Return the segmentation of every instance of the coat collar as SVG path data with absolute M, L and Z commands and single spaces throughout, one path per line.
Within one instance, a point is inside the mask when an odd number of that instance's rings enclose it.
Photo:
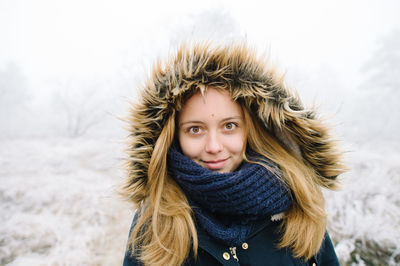
M 198 226 L 197 229 L 197 234 L 199 242 L 199 247 L 207 251 L 211 251 L 211 250 L 224 248 L 225 249 L 230 249 L 226 245 L 216 240 L 208 234 L 205 230 Z M 281 221 L 271 221 L 267 219 L 263 220 L 255 223 L 254 228 L 250 235 L 249 235 L 247 239 L 250 239 L 256 235 L 267 227 L 275 227 L 279 226 L 280 222 Z

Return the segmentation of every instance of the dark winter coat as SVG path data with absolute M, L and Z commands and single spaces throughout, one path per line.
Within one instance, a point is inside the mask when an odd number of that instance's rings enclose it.
M 306 262 L 302 259 L 294 258 L 289 249 L 279 249 L 275 248 L 279 238 L 278 230 L 279 222 L 265 222 L 257 225 L 255 230 L 244 243 L 233 250 L 229 247 L 216 241 L 201 229 L 197 229 L 199 244 L 198 255 L 197 259 L 191 254 L 184 265 L 212 266 L 215 265 L 246 265 L 251 266 L 272 265 L 287 266 L 291 265 L 302 266 L 311 265 L 334 266 L 340 265 L 337 258 L 331 241 L 327 232 L 320 252 L 310 260 Z M 143 265 L 137 261 L 135 257 L 131 257 L 127 250 L 124 260 L 123 266 L 130 266 Z

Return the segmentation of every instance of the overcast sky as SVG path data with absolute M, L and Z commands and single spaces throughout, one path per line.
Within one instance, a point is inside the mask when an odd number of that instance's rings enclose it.
M 223 28 L 238 35 L 245 36 L 248 42 L 269 51 L 280 65 L 289 68 L 293 66 L 305 69 L 323 65 L 328 65 L 350 77 L 357 74 L 360 66 L 372 52 L 380 38 L 394 29 L 400 27 L 400 20 L 398 16 L 400 9 L 400 0 L 346 0 L 324 1 L 317 0 L 295 1 L 222 1 L 218 0 L 186 1 L 80 0 L 0 0 L 0 69 L 10 62 L 19 65 L 30 83 L 37 85 L 44 80 L 65 75 L 77 75 L 106 74 L 118 71 L 124 63 L 146 64 L 170 48 L 171 39 L 181 31 L 189 31 L 201 26 L 203 14 L 221 12 L 226 18 Z M 203 21 L 207 31 L 216 31 L 212 22 Z

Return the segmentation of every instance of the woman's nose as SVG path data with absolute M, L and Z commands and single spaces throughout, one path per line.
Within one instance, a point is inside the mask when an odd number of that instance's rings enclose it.
M 223 146 L 219 139 L 217 134 L 210 132 L 212 133 L 208 134 L 206 143 L 205 147 L 205 151 L 209 153 L 217 153 L 223 150 Z

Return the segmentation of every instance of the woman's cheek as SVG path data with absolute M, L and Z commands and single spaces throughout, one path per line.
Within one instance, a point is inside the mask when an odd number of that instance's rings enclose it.
M 197 157 L 201 154 L 202 148 L 203 145 L 201 140 L 196 138 L 193 138 L 185 136 L 181 136 L 179 139 L 181 148 L 183 153 L 183 154 L 192 159 L 196 158 Z
M 239 133 L 238 134 L 232 135 L 231 138 L 228 138 L 225 143 L 225 148 L 227 148 L 230 152 L 235 153 L 241 153 L 244 147 L 245 140 L 244 135 L 245 134 Z

